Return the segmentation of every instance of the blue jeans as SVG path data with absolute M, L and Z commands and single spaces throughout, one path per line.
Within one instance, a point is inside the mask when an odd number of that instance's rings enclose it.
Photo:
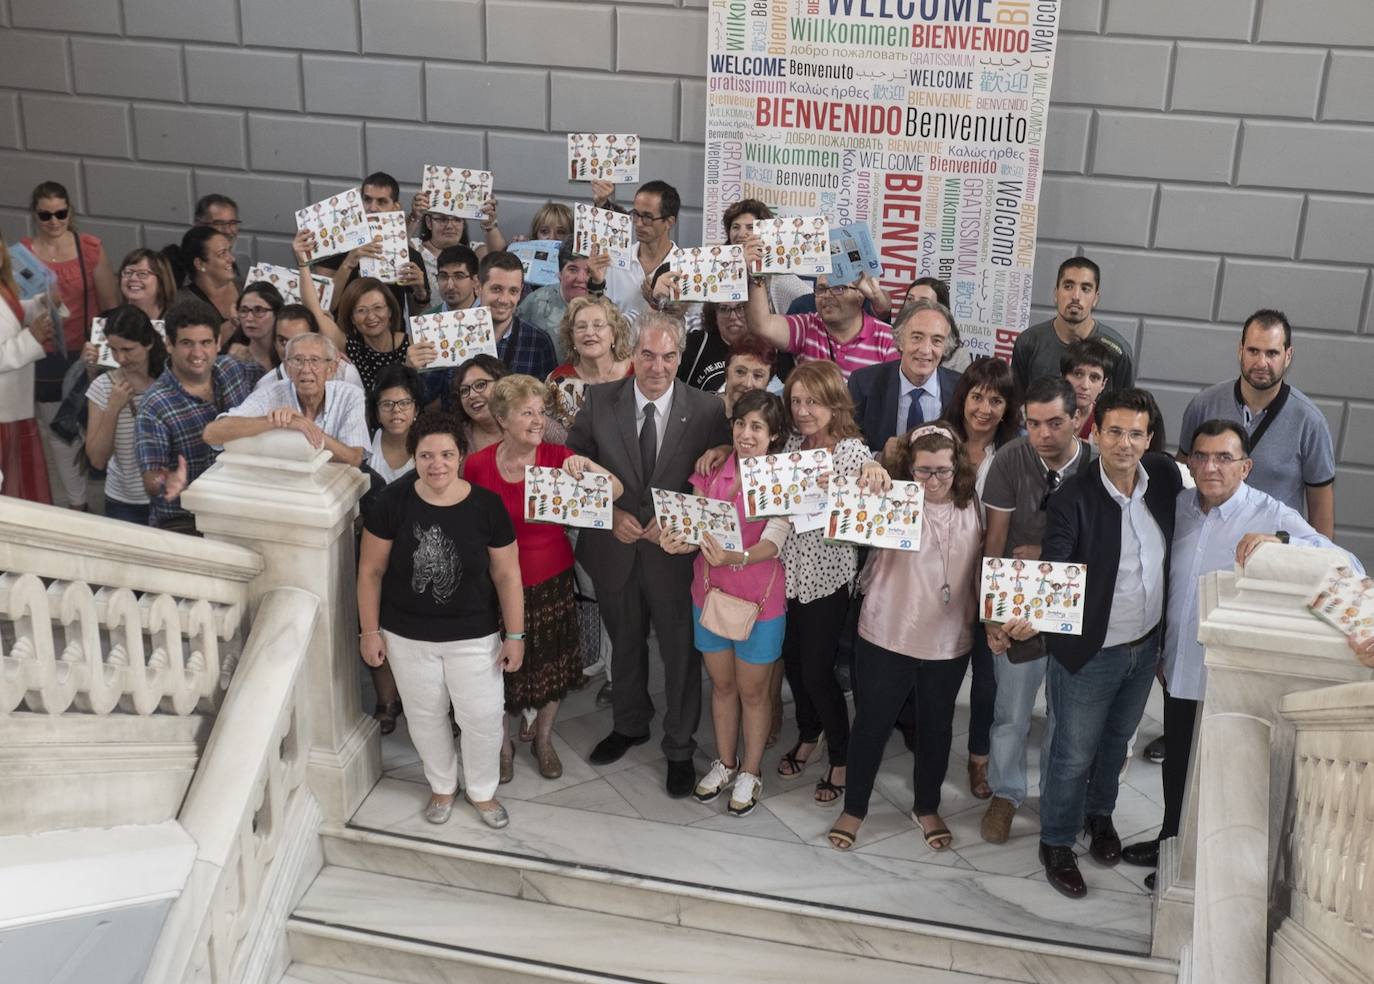
M 1035 699 L 1045 677 L 1049 657 L 1014 665 L 1003 655 L 994 655 L 992 659 L 996 682 L 993 720 L 990 732 L 990 755 L 989 782 L 995 796 L 1009 800 L 1019 807 L 1027 796 L 1027 742 Z M 1041 745 L 1041 790 L 1043 795 L 1044 777 L 1054 719 L 1052 706 L 1047 716 L 1046 730 Z
M 126 503 L 106 496 L 104 513 L 106 517 L 147 526 L 149 522 L 149 507 L 147 503 L 137 504 Z
M 1142 717 L 1154 680 L 1160 645 L 1158 628 L 1138 641 L 1101 649 L 1075 674 L 1051 657 L 1048 673 L 1048 699 L 1056 722 L 1042 781 L 1041 818 L 1041 842 L 1051 846 L 1072 846 L 1087 816 L 1110 816 L 1114 811 L 1127 745 Z

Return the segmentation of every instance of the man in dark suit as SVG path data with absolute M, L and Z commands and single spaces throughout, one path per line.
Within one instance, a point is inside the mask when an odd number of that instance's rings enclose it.
M 668 760 L 667 791 L 677 799 L 691 793 L 696 781 L 693 765 L 694 733 L 700 717 L 701 658 L 692 646 L 691 555 L 670 556 L 658 546 L 659 530 L 650 491 L 653 487 L 686 492 L 695 462 L 707 449 L 730 443 L 731 433 L 719 398 L 674 381 L 686 335 L 682 323 L 673 315 L 650 313 L 641 317 L 633 354 L 634 376 L 625 380 L 588 387 L 585 402 L 568 433 L 568 447 L 600 463 L 622 480 L 624 491 L 615 504 L 612 531 L 583 530 L 579 535 L 576 555 L 592 579 L 612 644 L 613 730 L 591 753 L 590 762 L 604 765 L 619 760 L 630 747 L 647 741 L 654 709 L 648 694 L 647 635 L 652 624 L 665 670 L 666 702 L 662 748 Z
M 959 374 L 940 365 L 948 342 L 955 330 L 951 312 L 937 301 L 922 298 L 907 304 L 898 315 L 893 328 L 895 343 L 900 353 L 899 361 L 880 363 L 856 370 L 849 378 L 848 386 L 855 405 L 855 415 L 868 446 L 875 451 L 883 451 L 888 440 L 920 424 L 940 419 L 948 409 Z
M 1050 501 L 1040 560 L 1072 563 L 1084 569 L 1082 634 L 1047 634 L 1044 642 L 1050 658 L 1046 687 L 1054 729 L 1042 785 L 1040 858 L 1050 883 L 1064 895 L 1077 899 L 1087 892 L 1073 849 L 1078 832 L 1083 829 L 1090 837 L 1089 853 L 1097 863 L 1110 866 L 1120 861 L 1121 845 L 1112 820 L 1127 745 L 1141 718 L 1154 680 L 1160 652 L 1176 500 L 1183 483 L 1176 463 L 1166 455 L 1147 451 L 1158 409 L 1152 396 L 1142 389 L 1107 390 L 1096 402 L 1094 430 L 1101 455 L 1096 466 L 1067 480 Z M 989 627 L 989 643 L 995 653 L 1006 650 L 1007 636 L 1027 638 L 1025 620 L 1012 620 L 1000 630 Z

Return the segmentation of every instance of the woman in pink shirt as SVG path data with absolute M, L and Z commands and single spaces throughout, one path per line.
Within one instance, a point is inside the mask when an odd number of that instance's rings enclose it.
M 955 699 L 969 666 L 983 535 L 975 494 L 975 474 L 962 443 L 944 423 L 916 428 L 892 464 L 892 476 L 921 483 L 925 498 L 920 551 L 876 549 L 861 577 L 865 592 L 854 659 L 856 709 L 849 748 L 845 810 L 827 836 L 835 849 L 849 850 L 863 821 L 888 737 L 907 696 L 914 691 L 918 732 L 913 772 L 914 806 L 911 814 L 932 851 L 948 850 L 953 837 L 939 815 L 940 791 L 948 767 Z
M 761 761 L 770 728 L 769 682 L 773 665 L 780 657 L 785 627 L 785 576 L 778 556 L 791 527 L 787 517 L 747 520 L 740 474 L 740 460 L 779 451 L 788 436 L 781 398 L 761 390 L 744 393 L 735 403 L 731 413 L 734 453 L 709 475 L 695 474 L 690 481 L 700 495 L 733 502 L 740 521 L 743 551 L 725 551 L 709 533 L 704 535 L 700 555 L 696 558 L 692 586 L 695 644 L 702 653 L 712 684 L 712 717 L 718 757 L 694 791 L 696 800 L 711 802 L 733 781 L 728 811 L 734 816 L 745 816 L 755 808 L 762 790 Z M 749 636 L 741 641 L 724 637 L 703 625 L 702 613 L 710 588 L 758 605 L 758 613 Z M 674 533 L 660 536 L 661 547 L 673 555 L 698 549 Z M 736 758 L 742 715 L 744 736 L 744 759 Z

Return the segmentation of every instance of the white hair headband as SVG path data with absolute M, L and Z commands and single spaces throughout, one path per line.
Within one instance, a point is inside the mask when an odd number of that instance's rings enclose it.
M 921 437 L 931 434 L 938 434 L 952 438 L 954 437 L 953 432 L 947 427 L 935 424 L 931 424 L 920 427 L 913 431 L 909 438 L 909 444 Z

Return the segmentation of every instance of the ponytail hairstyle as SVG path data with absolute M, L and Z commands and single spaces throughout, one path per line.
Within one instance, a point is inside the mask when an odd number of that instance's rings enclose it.
M 148 374 L 154 380 L 161 376 L 167 365 L 168 353 L 162 338 L 154 328 L 152 322 L 142 310 L 130 304 L 123 304 L 104 313 L 106 334 L 148 347 Z

